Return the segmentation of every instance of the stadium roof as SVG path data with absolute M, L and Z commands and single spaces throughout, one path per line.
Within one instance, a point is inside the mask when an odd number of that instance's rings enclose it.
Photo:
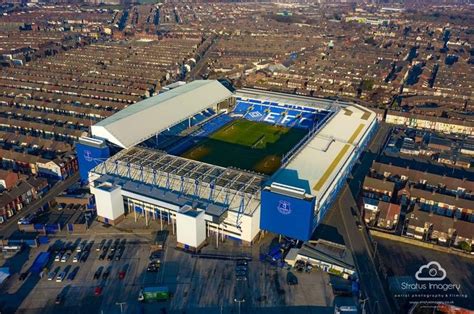
M 303 106 L 312 107 L 323 109 L 330 110 L 336 109 L 339 105 L 349 105 L 350 103 L 345 102 L 337 100 L 333 100 L 297 95 L 290 94 L 286 94 L 278 92 L 266 91 L 248 88 L 243 88 L 236 91 L 235 95 L 239 97 L 250 98 L 259 100 L 266 101 L 270 100 L 275 101 L 281 104 L 287 104 Z
M 91 130 L 93 136 L 105 139 L 123 148 L 129 148 L 141 142 L 183 120 L 195 114 L 232 96 L 231 92 L 216 80 L 197 80 L 192 82 L 139 102 L 128 107 L 92 126 Z
M 177 192 L 184 195 L 191 195 L 220 204 L 228 204 L 230 210 L 238 209 L 244 199 L 245 214 L 250 214 L 260 205 L 260 197 L 259 192 L 266 177 L 257 173 L 231 168 L 226 168 L 168 154 L 164 152 L 145 148 L 139 146 L 123 150 L 94 168 L 92 172 L 99 175 L 110 175 L 125 178 L 136 183 L 140 182 L 155 187 Z
M 324 200 L 328 195 L 329 187 L 334 183 L 336 178 L 341 174 L 341 170 L 345 165 L 353 154 L 360 141 L 366 134 L 375 120 L 375 113 L 357 105 L 343 107 L 307 144 L 302 150 L 293 157 L 287 165 L 277 171 L 271 179 L 271 181 L 304 189 L 309 194 L 316 196 L 319 202 Z

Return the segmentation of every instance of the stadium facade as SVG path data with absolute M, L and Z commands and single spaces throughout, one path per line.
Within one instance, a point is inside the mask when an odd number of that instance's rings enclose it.
M 217 81 L 197 80 L 134 104 L 91 127 L 92 136 L 81 138 L 76 146 L 82 179 L 88 181 L 95 198 L 99 219 L 106 223 L 118 224 L 126 214 L 144 218 L 145 224 L 152 220 L 159 220 L 161 224 L 171 224 L 180 244 L 189 248 L 199 248 L 208 236 L 214 233 L 216 239 L 230 238 L 251 244 L 262 230 L 301 240 L 308 240 L 329 209 L 355 163 L 378 127 L 375 113 L 355 104 L 248 89 L 243 89 L 232 92 Z M 243 139 L 235 138 L 232 146 L 214 134 L 232 134 L 237 121 L 244 120 L 257 130 Z M 301 135 L 288 145 L 283 141 L 296 128 Z M 259 124 L 263 125 L 269 133 L 259 134 Z M 214 163 L 205 158 L 217 153 Z M 276 162 L 279 167 L 271 168 Z

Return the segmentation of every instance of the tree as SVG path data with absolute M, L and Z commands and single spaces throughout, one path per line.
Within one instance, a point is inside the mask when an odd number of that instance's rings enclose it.
M 370 79 L 365 79 L 361 81 L 361 89 L 367 91 L 369 91 L 373 89 L 374 84 L 374 80 Z
M 364 39 L 364 43 L 369 44 L 375 46 L 377 44 L 374 38 L 375 37 L 369 37 Z
M 465 241 L 463 241 L 459 243 L 459 247 L 463 250 L 467 252 L 471 252 L 471 244 Z

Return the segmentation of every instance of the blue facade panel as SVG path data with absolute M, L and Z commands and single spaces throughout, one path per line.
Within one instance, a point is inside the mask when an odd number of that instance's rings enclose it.
M 304 200 L 272 192 L 264 189 L 261 193 L 261 210 L 260 229 L 265 230 L 292 238 L 305 241 L 310 239 L 313 231 L 313 222 L 315 199 L 310 200 Z
M 80 176 L 82 181 L 84 182 L 88 181 L 88 175 L 89 171 L 110 157 L 110 151 L 108 146 L 100 147 L 89 145 L 83 143 L 77 142 L 76 145 L 76 152 L 78 160 L 79 170 Z

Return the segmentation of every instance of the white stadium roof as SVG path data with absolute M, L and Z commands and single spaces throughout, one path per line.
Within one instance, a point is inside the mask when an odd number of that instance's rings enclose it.
M 192 82 L 134 104 L 122 110 L 92 126 L 91 130 L 93 136 L 104 139 L 123 148 L 129 148 L 172 126 L 174 124 L 202 111 L 207 108 L 216 104 L 232 96 L 232 94 L 229 90 L 216 80 L 197 80 Z
M 367 133 L 373 125 L 376 116 L 374 112 L 357 105 L 350 105 L 348 106 L 341 106 L 341 110 L 315 135 L 300 152 L 296 154 L 293 158 L 287 165 L 276 172 L 271 179 L 271 182 L 279 183 L 292 186 L 303 189 L 309 194 L 316 196 L 319 201 L 323 200 L 328 196 L 327 192 L 333 190 L 329 188 L 340 174 L 347 161 L 353 154 L 360 141 L 365 137 Z

